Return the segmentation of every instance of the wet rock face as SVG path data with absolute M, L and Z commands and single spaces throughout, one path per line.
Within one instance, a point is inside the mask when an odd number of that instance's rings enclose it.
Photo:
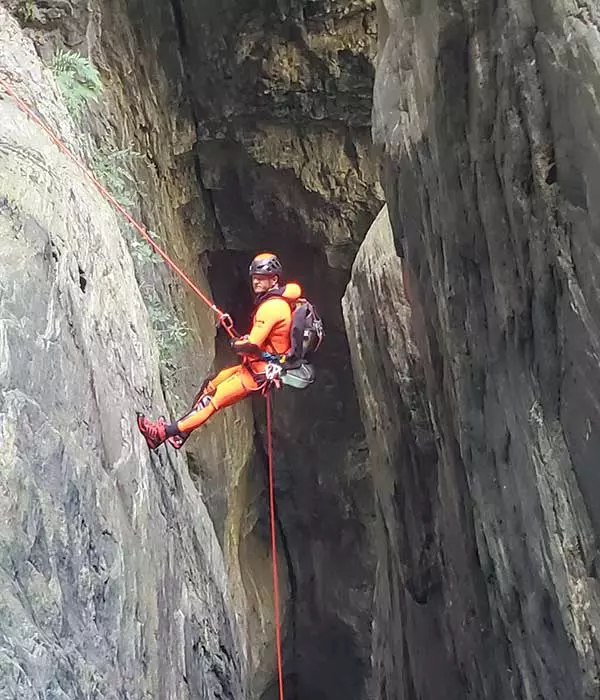
M 375 162 L 370 150 L 370 116 L 376 34 L 373 0 L 353 2 L 244 2 L 240 0 L 222 3 L 177 1 L 176 6 L 181 25 L 181 37 L 197 125 L 202 182 L 211 195 L 225 244 L 232 249 L 252 250 L 276 243 L 285 248 L 286 241 L 298 241 L 325 254 L 333 267 L 348 267 L 381 199 Z
M 0 532 L 0 697 L 112 698 L 243 698 L 244 664 L 240 632 L 229 605 L 225 564 L 211 521 L 181 458 L 151 457 L 135 426 L 135 409 L 165 410 L 154 343 L 132 264 L 113 212 L 48 138 L 8 98 L 0 101 Z M 5 9 L 0 6 L 0 73 L 72 149 L 79 149 L 74 129 L 48 72 Z
M 421 3 L 387 0 L 381 4 L 382 49 L 378 61 L 374 101 L 374 135 L 386 152 L 385 187 L 392 229 L 370 236 L 356 263 L 347 296 L 346 313 L 364 421 L 373 455 L 378 508 L 378 552 L 373 651 L 375 678 L 372 698 L 590 698 L 598 696 L 598 620 L 600 608 L 597 566 L 598 498 L 597 444 L 598 324 L 595 254 L 599 233 L 597 214 L 599 40 L 597 10 L 592 3 L 580 3 L 576 13 L 568 2 Z

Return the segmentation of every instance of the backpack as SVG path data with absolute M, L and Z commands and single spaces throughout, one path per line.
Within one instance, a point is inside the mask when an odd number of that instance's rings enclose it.
M 323 323 L 315 307 L 309 300 L 301 297 L 293 300 L 285 297 L 282 293 L 282 289 L 278 288 L 270 293 L 263 301 L 273 296 L 281 297 L 289 304 L 292 314 L 290 330 L 290 349 L 284 361 L 280 366 L 283 371 L 281 375 L 281 383 L 297 389 L 304 389 L 314 383 L 316 376 L 315 370 L 311 362 L 313 354 L 317 351 L 324 337 L 324 328 Z M 263 352 L 263 359 L 280 361 L 278 356 Z
M 324 336 L 324 330 L 323 323 L 314 305 L 308 299 L 300 298 L 291 304 L 292 310 L 292 320 L 290 334 L 290 349 L 286 362 L 288 367 L 310 362 L 314 353 L 318 350 Z

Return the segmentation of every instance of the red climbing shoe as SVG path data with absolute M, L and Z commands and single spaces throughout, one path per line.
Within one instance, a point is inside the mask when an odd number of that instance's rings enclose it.
M 139 430 L 145 438 L 149 448 L 153 450 L 159 447 L 167 438 L 166 430 L 167 426 L 167 423 L 164 417 L 160 417 L 154 422 L 148 419 L 145 415 L 138 413 L 137 416 L 137 422 Z
M 176 449 L 181 449 L 181 448 L 191 434 L 190 432 L 183 432 L 176 435 L 167 438 L 167 442 Z

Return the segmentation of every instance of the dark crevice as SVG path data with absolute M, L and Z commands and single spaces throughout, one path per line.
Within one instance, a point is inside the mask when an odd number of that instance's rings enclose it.
M 183 75 L 183 83 L 196 133 L 199 127 L 199 122 L 194 94 L 192 87 L 193 83 L 192 75 L 189 70 L 190 60 L 189 44 L 185 27 L 184 13 L 181 0 L 171 0 L 171 6 L 181 54 Z M 218 237 L 220 242 L 224 245 L 224 238 L 218 217 L 216 205 L 211 190 L 204 187 L 203 183 L 201 162 L 197 153 L 197 143 L 194 152 L 194 169 L 199 189 L 205 196 L 205 202 L 211 213 L 215 224 L 214 232 Z
M 82 292 L 85 293 L 86 288 L 87 284 L 87 280 L 84 271 L 81 267 L 82 266 L 78 266 L 79 278 L 79 285 Z
M 546 178 L 545 180 L 547 185 L 554 185 L 557 181 L 557 168 L 556 163 L 552 163 L 547 172 Z

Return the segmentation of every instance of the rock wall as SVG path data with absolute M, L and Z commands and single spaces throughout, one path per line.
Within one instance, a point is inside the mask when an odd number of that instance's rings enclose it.
M 242 698 L 246 664 L 240 631 L 232 610 L 225 563 L 210 517 L 182 459 L 172 455 L 151 456 L 135 427 L 135 409 L 165 410 L 154 343 L 132 263 L 113 212 L 55 145 L 7 98 L 0 99 L 0 491 L 2 517 L 0 527 L 0 693 L 1 697 L 112 698 Z M 51 77 L 14 20 L 0 6 L 0 72 L 63 140 L 84 158 L 76 130 Z
M 376 32 L 373 0 L 253 2 L 229 0 L 223 3 L 178 1 L 183 48 L 194 104 L 203 185 L 210 193 L 224 240 L 229 249 L 253 250 L 258 247 L 297 241 L 324 254 L 332 267 L 348 268 L 381 198 L 376 161 L 371 154 L 370 119 Z
M 124 3 L 116 1 L 102 9 L 102 41 L 97 49 L 110 70 L 105 76 L 109 93 L 105 113 L 118 140 L 133 143 L 137 151 L 147 154 L 148 167 L 138 169 L 137 178 L 146 186 L 140 212 L 158 234 L 170 253 L 210 296 L 212 292 L 208 280 L 211 266 L 204 251 L 222 248 L 212 203 L 198 181 L 198 160 L 195 154 L 195 128 L 175 15 L 170 4 Z M 242 633 L 249 681 L 265 664 L 272 673 L 274 661 L 272 645 L 274 626 L 268 540 L 255 528 L 258 519 L 254 427 L 251 405 L 243 404 L 218 415 L 186 444 L 186 458 L 194 485 L 207 507 L 225 558 L 233 609 Z M 172 303 L 191 331 L 183 352 L 175 358 L 176 369 L 163 368 L 163 382 L 171 389 L 170 414 L 174 419 L 184 413 L 205 376 L 234 358 L 222 349 L 221 337 L 216 337 L 215 316 L 194 295 L 187 292 L 159 266 L 144 273 L 145 282 Z M 226 299 L 216 299 L 222 306 Z
M 169 252 L 234 315 L 243 330 L 249 310 L 246 264 L 258 248 L 276 248 L 284 259 L 290 277 L 297 277 L 318 303 L 326 321 L 327 339 L 321 352 L 319 385 L 302 395 L 284 392 L 276 397 L 275 415 L 278 515 L 285 627 L 286 696 L 360 698 L 368 677 L 373 555 L 368 536 L 372 516 L 371 485 L 366 471 L 364 437 L 359 420 L 339 300 L 348 278 L 350 263 L 382 198 L 375 158 L 370 148 L 370 115 L 375 47 L 374 2 L 298 2 L 154 3 L 135 1 L 44 3 L 6 0 L 47 62 L 57 47 L 73 48 L 90 57 L 100 70 L 104 85 L 102 100 L 86 113 L 83 126 L 96 144 L 131 149 L 141 154 L 131 167 L 138 191 L 130 208 L 161 237 Z M 186 498 L 203 498 L 224 557 L 230 603 L 226 614 L 235 617 L 243 675 L 250 695 L 269 697 L 275 691 L 272 601 L 264 471 L 263 404 L 256 402 L 257 436 L 251 402 L 218 415 L 185 446 L 188 468 L 195 490 L 187 494 L 191 482 L 182 475 Z M 215 333 L 212 315 L 158 265 L 135 270 L 142 290 L 151 290 L 190 327 L 190 337 L 173 370 L 163 364 L 160 378 L 170 415 L 177 415 L 207 372 L 233 359 Z M 159 392 L 134 405 L 156 415 L 163 403 Z M 198 578 L 214 576 L 198 559 Z M 120 351 L 125 365 L 132 362 L 127 348 Z
M 346 298 L 346 315 L 364 420 L 373 454 L 378 506 L 378 551 L 373 654 L 375 681 L 371 698 L 593 698 L 598 696 L 599 590 L 597 564 L 598 508 L 598 326 L 596 252 L 599 234 L 596 204 L 599 135 L 598 104 L 600 52 L 597 7 L 590 2 L 454 2 L 383 0 L 379 9 L 383 29 L 374 96 L 374 136 L 386 153 L 384 186 L 389 207 L 390 227 L 381 219 L 356 262 Z

